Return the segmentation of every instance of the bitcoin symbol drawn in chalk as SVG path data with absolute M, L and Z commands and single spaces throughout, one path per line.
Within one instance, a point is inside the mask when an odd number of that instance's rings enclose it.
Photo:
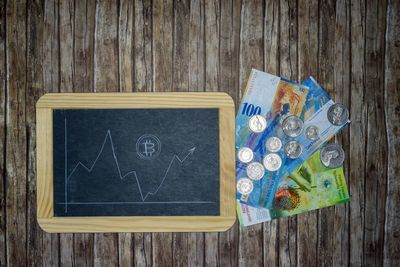
M 159 154 L 161 150 L 161 143 L 158 137 L 154 135 L 146 134 L 140 137 L 137 141 L 136 146 L 136 151 L 139 157 L 147 160 L 156 158 Z

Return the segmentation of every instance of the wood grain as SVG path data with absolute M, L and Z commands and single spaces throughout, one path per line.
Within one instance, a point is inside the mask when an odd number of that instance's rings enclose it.
M 246 88 L 247 81 L 251 68 L 262 69 L 264 60 L 263 53 L 263 11 L 260 7 L 262 3 L 259 1 L 243 1 L 241 9 L 241 20 L 240 43 L 240 57 L 239 73 L 240 85 L 239 90 Z M 259 224 L 244 228 L 240 228 L 239 245 L 239 266 L 261 266 L 263 263 L 263 250 L 262 252 L 263 237 L 262 224 Z M 242 90 L 240 94 L 241 96 L 243 91 Z
M 397 214 L 400 203 L 399 162 L 399 79 L 400 75 L 399 50 L 399 1 L 390 0 L 286 1 L 275 0 L 255 1 L 240 0 L 216 1 L 193 0 L 187 1 L 170 0 L 100 1 L 42 0 L 22 1 L 0 1 L 0 266 L 37 265 L 51 266 L 66 265 L 87 266 L 112 264 L 127 266 L 162 266 L 182 263 L 194 266 L 234 266 L 252 263 L 269 266 L 286 265 L 318 266 L 323 265 L 345 266 L 352 265 L 399 266 L 399 220 Z M 239 230 L 237 223 L 225 233 L 185 234 L 177 243 L 172 234 L 157 233 L 108 235 L 78 234 L 62 236 L 43 232 L 36 223 L 36 153 L 39 148 L 35 142 L 38 130 L 35 121 L 35 101 L 46 92 L 124 92 L 173 91 L 176 84 L 183 91 L 223 91 L 228 93 L 238 106 L 252 64 L 274 74 L 283 74 L 299 82 L 311 74 L 327 88 L 332 98 L 350 107 L 352 125 L 335 139 L 344 146 L 346 154 L 345 171 L 351 195 L 351 203 L 265 224 L 252 236 L 253 230 Z M 259 254 L 254 258 L 253 245 Z
M 388 163 L 386 167 L 388 171 L 387 175 L 386 200 L 385 216 L 383 264 L 389 266 L 395 266 L 400 264 L 400 258 L 397 256 L 400 252 L 400 246 L 398 246 L 400 239 L 399 225 L 400 221 L 397 211 L 400 203 L 400 182 L 398 178 L 400 171 L 400 145 L 399 141 L 400 129 L 400 87 L 399 89 L 400 58 L 400 2 L 388 0 L 385 40 L 385 60 L 384 75 L 385 125 L 387 134 L 388 146 L 387 155 L 388 159 Z

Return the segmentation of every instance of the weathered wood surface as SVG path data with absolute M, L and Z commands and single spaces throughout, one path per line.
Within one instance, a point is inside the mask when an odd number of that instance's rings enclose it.
M 400 266 L 400 260 L 400 43 L 400 3 L 396 0 L 309 1 L 191 0 L 95 1 L 52 0 L 2 1 L 0 6 L 0 265 L 21 266 L 114 266 L 203 266 L 289 266 L 293 265 L 310 266 L 330 265 L 341 266 Z M 36 212 L 35 101 L 46 92 L 140 91 L 226 91 L 239 104 L 249 72 L 252 67 L 300 81 L 312 74 L 336 100 L 350 106 L 352 125 L 335 139 L 346 147 L 345 171 L 352 199 L 350 203 L 243 229 L 236 224 L 228 232 L 217 234 L 204 233 L 172 234 L 47 234 L 38 227 L 35 217 Z

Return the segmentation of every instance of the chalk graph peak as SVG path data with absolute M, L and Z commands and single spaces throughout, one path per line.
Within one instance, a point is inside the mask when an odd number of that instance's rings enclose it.
M 122 180 L 126 178 L 127 176 L 132 175 L 135 177 L 136 182 L 141 198 L 142 202 L 145 202 L 148 197 L 152 195 L 156 195 L 161 188 L 165 181 L 175 160 L 182 164 L 195 152 L 196 148 L 197 147 L 193 147 L 187 150 L 187 152 L 183 158 L 176 154 L 173 155 L 163 176 L 160 183 L 155 190 L 147 192 L 146 194 L 143 193 L 142 188 L 140 184 L 136 170 L 132 170 L 127 172 L 123 174 L 121 170 L 117 156 L 115 150 L 115 148 L 110 128 L 108 129 L 100 149 L 92 164 L 86 165 L 80 161 L 77 163 L 68 175 L 67 166 L 65 163 L 65 202 L 62 204 L 65 204 L 65 212 L 67 212 L 68 196 L 68 183 L 72 175 L 77 171 L 78 167 L 82 167 L 84 169 L 89 173 L 93 171 L 96 165 L 106 146 L 109 141 L 112 152 L 113 159 L 118 171 L 118 177 Z M 65 162 L 67 163 L 67 125 L 66 120 L 65 121 Z

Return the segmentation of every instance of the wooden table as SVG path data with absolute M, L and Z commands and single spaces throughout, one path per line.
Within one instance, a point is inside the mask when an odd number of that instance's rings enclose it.
M 1 206 L 0 265 L 75 265 L 138 266 L 161 265 L 222 266 L 297 265 L 310 266 L 333 265 L 399 265 L 400 253 L 400 140 L 400 2 L 395 0 L 355 1 L 264 1 L 243 0 L 217 1 L 119 1 L 14 1 L 0 2 L 0 190 Z M 36 221 L 35 132 L 35 103 L 44 92 L 163 91 L 224 91 L 229 93 L 238 105 L 251 68 L 257 68 L 298 81 L 312 74 L 336 100 L 347 105 L 351 113 L 352 125 L 335 139 L 345 147 L 346 154 L 345 171 L 352 198 L 351 203 L 241 229 L 236 225 L 227 232 L 216 234 L 205 233 L 143 234 L 47 234 L 39 228 Z

